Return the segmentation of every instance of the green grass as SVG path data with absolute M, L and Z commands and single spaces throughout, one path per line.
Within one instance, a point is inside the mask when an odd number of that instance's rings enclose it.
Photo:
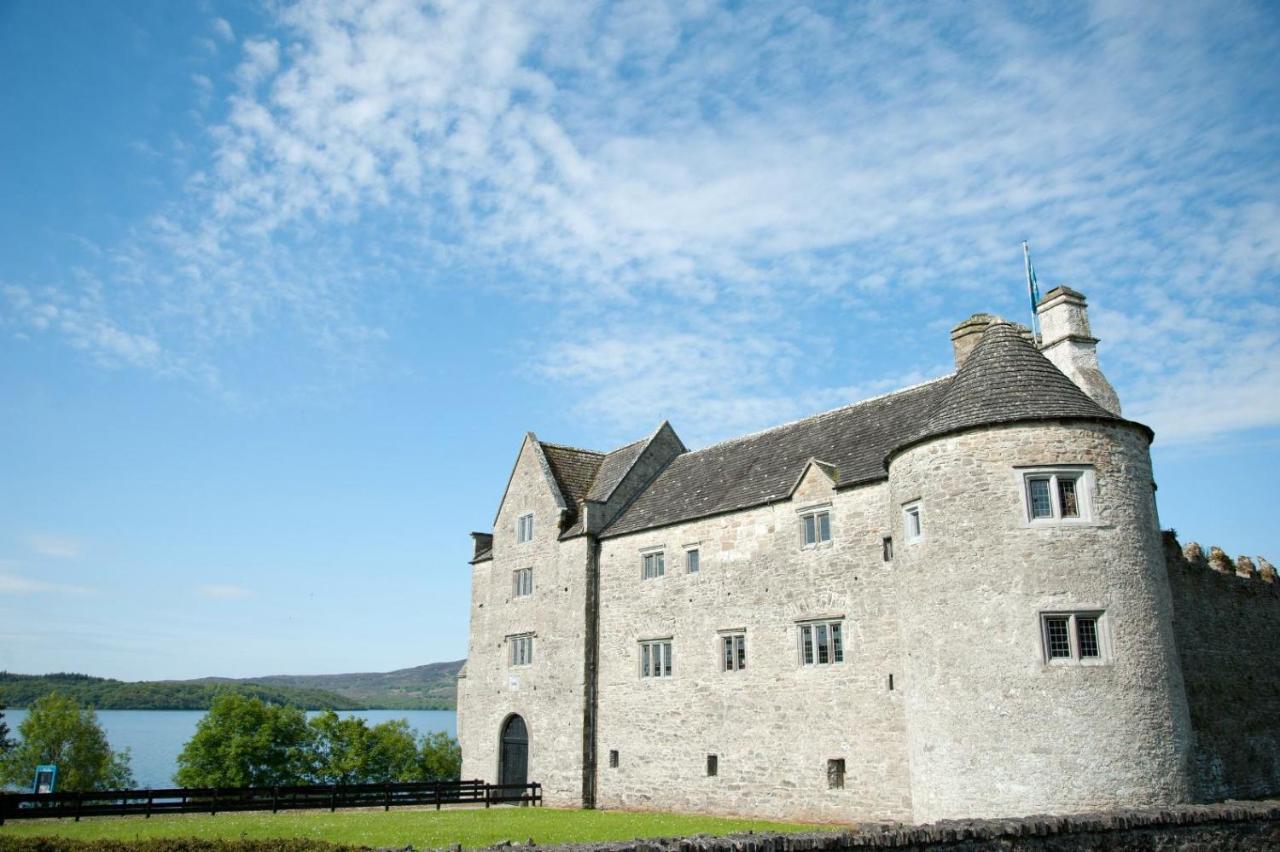
M 6 837 L 59 837 L 132 841 L 145 838 L 258 839 L 283 838 L 309 838 L 360 845 L 432 848 L 460 843 L 466 847 L 484 847 L 506 840 L 524 843 L 531 838 L 539 845 L 564 843 L 747 832 L 792 832 L 817 828 L 810 825 L 675 814 L 502 807 L 490 809 L 416 810 L 322 812 L 194 814 L 153 817 L 91 817 L 77 823 L 70 819 L 11 821 L 0 827 L 0 842 Z

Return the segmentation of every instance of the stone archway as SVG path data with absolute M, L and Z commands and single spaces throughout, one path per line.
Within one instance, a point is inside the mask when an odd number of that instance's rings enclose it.
M 527 728 L 521 716 L 514 714 L 507 718 L 502 727 L 500 741 L 499 784 L 524 785 L 528 783 L 528 735 Z M 516 797 L 520 795 L 520 791 L 511 790 L 506 792 L 505 796 Z

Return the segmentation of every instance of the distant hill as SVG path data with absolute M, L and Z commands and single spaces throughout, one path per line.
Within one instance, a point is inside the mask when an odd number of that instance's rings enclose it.
M 464 660 L 426 665 L 384 673 L 365 673 L 326 675 L 278 675 L 255 678 L 204 678 L 192 680 L 127 682 L 78 674 L 26 675 L 0 672 L 0 704 L 14 708 L 29 707 L 34 700 L 55 689 L 98 709 L 207 709 L 218 692 L 228 689 L 267 701 L 291 704 L 307 709 L 454 709 L 456 705 L 456 679 Z

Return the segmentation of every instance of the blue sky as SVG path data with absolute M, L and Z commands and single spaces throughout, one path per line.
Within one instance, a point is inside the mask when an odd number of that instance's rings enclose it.
M 1102 361 L 1130 416 L 1153 426 L 1162 523 L 1233 554 L 1280 556 L 1273 488 L 1280 430 L 1280 11 L 1266 3 L 901 4 L 355 2 L 0 2 L 0 638 L 0 669 L 71 670 L 128 678 L 383 670 L 465 655 L 471 530 L 488 526 L 523 433 L 603 450 L 646 434 L 666 417 L 693 447 L 949 372 L 949 327 L 977 310 L 1027 320 L 1020 241 L 1029 238 L 1043 289 L 1066 282 L 1088 294 Z

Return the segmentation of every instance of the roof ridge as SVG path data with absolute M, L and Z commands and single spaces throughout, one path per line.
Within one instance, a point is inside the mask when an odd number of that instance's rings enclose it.
M 609 453 L 569 445 L 546 441 L 538 440 L 541 445 L 550 447 L 595 455 L 604 456 Z
M 956 377 L 954 372 L 891 391 L 887 392 L 825 411 L 799 418 L 752 432 L 726 439 L 689 452 L 685 455 L 695 455 L 712 449 L 741 441 L 749 440 L 774 431 L 794 426 L 798 424 L 828 416 L 835 415 L 853 408 L 919 389 L 935 383 L 941 382 Z

